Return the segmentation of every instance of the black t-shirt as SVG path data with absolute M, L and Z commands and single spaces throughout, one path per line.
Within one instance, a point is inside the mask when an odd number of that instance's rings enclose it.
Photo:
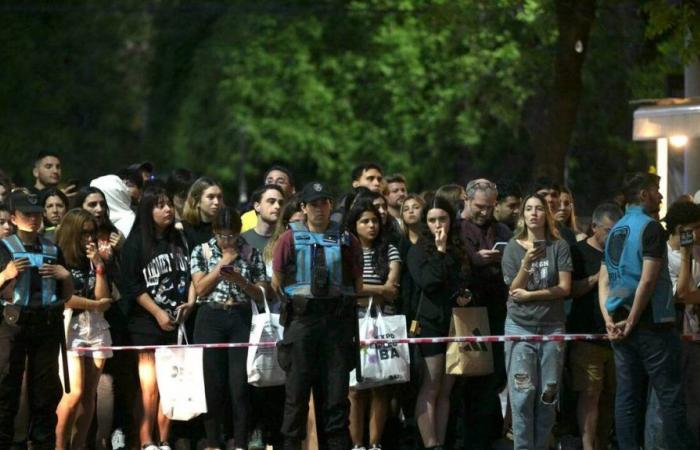
M 573 333 L 606 333 L 605 323 L 599 307 L 598 284 L 596 283 L 592 290 L 583 296 L 573 300 L 572 309 L 568 317 L 567 330 Z M 582 280 L 599 272 L 604 255 L 604 253 L 591 246 L 585 240 L 577 243 L 577 245 L 571 248 L 573 266 L 574 270 L 572 277 L 574 281 Z
M 572 249 L 577 243 L 576 236 L 574 232 L 570 229 L 560 222 L 556 222 L 556 226 L 561 236 L 569 245 Z
M 28 269 L 31 273 L 30 286 L 31 297 L 29 301 L 29 306 L 34 308 L 42 306 L 42 278 L 38 271 L 38 267 L 32 267 Z M 4 270 L 6 265 L 12 260 L 11 254 L 6 245 L 0 243 L 0 271 Z M 37 237 L 37 241 L 32 245 L 23 244 L 26 251 L 32 253 L 42 253 L 42 246 Z M 59 299 L 64 299 L 64 286 L 62 281 L 57 281 L 56 286 L 56 294 Z M 66 267 L 64 258 L 60 248 L 58 248 L 56 264 Z
M 207 223 L 201 222 L 196 225 L 190 225 L 183 222 L 183 230 L 187 245 L 187 249 L 190 254 L 193 251 L 195 247 L 210 240 L 213 236 L 212 223 Z
M 667 252 L 667 248 L 666 244 L 667 240 L 667 236 L 666 232 L 660 223 L 656 221 L 648 223 L 643 233 L 642 242 L 642 251 L 643 257 L 657 258 L 660 259 L 664 258 Z
M 160 334 L 161 330 L 153 316 L 135 301 L 142 294 L 147 293 L 159 307 L 165 310 L 174 316 L 176 307 L 187 301 L 187 297 L 189 285 L 189 266 L 184 245 L 179 242 L 171 243 L 164 239 L 157 240 L 152 250 L 152 256 L 145 265 L 142 261 L 142 246 L 140 233 L 131 233 L 124 246 L 122 252 L 122 295 L 132 302 L 129 321 L 129 328 L 131 332 L 147 334 Z

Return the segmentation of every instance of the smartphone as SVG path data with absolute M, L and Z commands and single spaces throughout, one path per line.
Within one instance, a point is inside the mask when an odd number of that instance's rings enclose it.
M 544 249 L 546 246 L 546 241 L 544 240 L 538 240 L 534 241 L 534 248 L 537 249 Z
M 236 270 L 234 266 L 232 265 L 225 265 L 221 267 L 220 271 L 223 273 L 234 273 Z
M 681 246 L 692 246 L 694 243 L 694 235 L 693 230 L 682 230 L 680 234 L 680 242 Z
M 496 242 L 491 250 L 496 251 L 503 252 L 507 244 L 507 242 Z

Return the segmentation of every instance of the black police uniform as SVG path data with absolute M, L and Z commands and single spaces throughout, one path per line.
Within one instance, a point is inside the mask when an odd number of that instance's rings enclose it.
M 278 355 L 279 361 L 287 376 L 285 386 L 286 394 L 282 433 L 285 438 L 284 450 L 299 450 L 305 437 L 310 393 L 313 388 L 320 449 L 345 450 L 351 448 L 348 429 L 349 404 L 348 395 L 349 373 L 352 367 L 355 349 L 352 342 L 354 310 L 352 302 L 342 295 L 336 294 L 327 296 L 307 295 L 288 296 L 283 316 L 285 327 L 284 340 L 278 344 Z M 352 280 L 362 276 L 361 247 L 356 238 L 340 234 L 334 225 L 330 225 L 322 237 L 329 241 L 335 239 L 340 243 L 344 286 L 353 286 Z M 284 267 L 285 285 L 294 284 L 295 263 L 298 259 L 294 243 L 294 232 L 290 230 L 278 241 L 288 252 L 276 248 L 274 266 L 276 272 Z M 320 183 L 313 183 L 319 193 L 327 195 Z M 308 185 L 302 193 L 302 200 L 306 199 L 305 195 Z M 311 272 L 313 268 L 305 267 Z

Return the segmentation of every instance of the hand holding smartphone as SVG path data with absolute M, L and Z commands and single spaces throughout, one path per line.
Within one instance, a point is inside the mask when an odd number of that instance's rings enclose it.
M 692 246 L 694 243 L 694 235 L 693 230 L 681 230 L 680 235 L 680 245 L 685 247 L 686 246 Z
M 491 250 L 496 251 L 503 253 L 507 244 L 507 242 L 496 242 Z

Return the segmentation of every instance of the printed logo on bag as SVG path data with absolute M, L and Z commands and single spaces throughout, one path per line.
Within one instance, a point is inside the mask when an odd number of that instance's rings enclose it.
M 380 360 L 387 360 L 396 358 L 400 358 L 397 348 L 398 344 L 394 343 L 382 343 L 378 344 L 370 344 L 370 348 L 376 349 Z M 394 339 L 397 337 L 393 334 L 387 334 L 385 335 L 379 335 L 375 338 L 382 339 Z
M 463 345 L 460 349 L 460 351 L 467 352 L 473 351 L 480 352 L 487 352 L 488 349 L 485 343 L 481 342 L 468 342 Z M 473 336 L 483 336 L 479 328 L 472 329 Z

